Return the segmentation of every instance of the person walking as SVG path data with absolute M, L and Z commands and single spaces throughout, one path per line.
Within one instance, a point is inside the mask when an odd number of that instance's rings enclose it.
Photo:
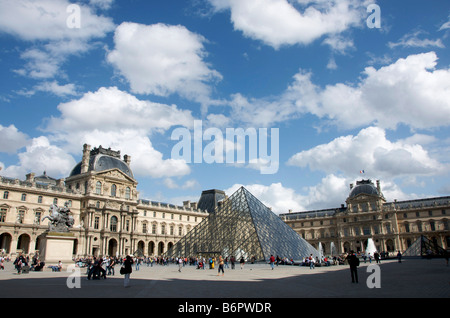
M 124 286 L 125 288 L 130 287 L 130 276 L 132 272 L 132 267 L 133 261 L 131 257 L 132 256 L 127 255 L 125 260 L 123 264 L 123 270 L 120 271 L 124 274 Z
M 178 258 L 178 266 L 179 268 L 178 270 L 180 273 L 183 266 L 183 258 L 179 257 L 181 258 Z
M 236 261 L 234 256 L 231 256 L 230 260 L 231 264 L 231 269 L 234 270 L 235 268 L 235 261 Z
M 375 251 L 374 255 L 374 259 L 375 259 L 377 264 L 380 263 L 381 263 L 380 256 L 381 255 L 377 252 L 379 251 Z
M 402 255 L 399 249 L 397 256 L 398 262 L 399 263 L 401 263 Z
M 224 276 L 224 261 L 222 257 L 223 256 L 219 256 L 219 260 L 218 275 L 216 276 L 219 276 L 220 272 L 222 272 L 222 276 Z
M 245 261 L 243 257 L 241 257 L 240 262 L 240 267 L 242 270 L 245 264 Z
M 312 253 L 310 257 L 309 256 L 309 261 L 310 269 L 314 269 L 315 267 L 315 259 L 312 255 Z
M 351 276 L 352 280 L 352 283 L 358 283 L 358 278 L 357 267 L 359 266 L 360 262 L 358 258 L 354 252 L 352 250 L 348 256 L 347 255 L 347 260 L 350 267 Z
M 269 260 L 271 267 L 272 271 L 274 268 L 274 266 L 275 258 L 272 254 Z

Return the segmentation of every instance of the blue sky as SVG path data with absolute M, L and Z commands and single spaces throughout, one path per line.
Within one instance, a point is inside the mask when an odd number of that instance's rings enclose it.
M 64 0 L 0 0 L 0 159 L 1 175 L 23 179 L 28 172 L 40 174 L 44 171 L 56 178 L 66 177 L 81 157 L 82 145 L 110 147 L 132 157 L 131 166 L 138 181 L 141 198 L 181 204 L 183 200 L 197 201 L 202 190 L 215 188 L 231 193 L 242 184 L 277 213 L 336 207 L 345 202 L 350 184 L 362 179 L 381 180 L 382 191 L 388 201 L 449 195 L 450 113 L 450 6 L 447 0 L 432 1 L 218 0 L 119 1 L 115 0 L 68 1 Z M 201 121 L 204 129 L 213 128 L 225 135 L 226 129 L 278 129 L 279 166 L 274 174 L 260 173 L 265 160 L 237 163 L 191 163 L 173 157 L 172 150 L 178 142 L 170 137 L 176 128 L 186 128 L 193 135 L 194 121 Z M 380 28 L 367 23 L 377 21 L 379 15 Z M 212 142 L 204 140 L 202 151 Z M 245 150 L 248 145 L 234 145 Z

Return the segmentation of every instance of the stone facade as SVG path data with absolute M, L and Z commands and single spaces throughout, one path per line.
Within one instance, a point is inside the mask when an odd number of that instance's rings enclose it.
M 75 223 L 70 232 L 76 236 L 73 253 L 74 257 L 95 256 L 123 256 L 138 251 L 145 256 L 161 255 L 165 252 L 204 218 L 209 212 L 197 209 L 196 203 L 185 202 L 183 206 L 177 206 L 170 204 L 140 199 L 136 181 L 129 167 L 131 158 L 126 155 L 121 159 L 120 152 L 100 147 L 91 150 L 89 145 L 84 145 L 82 160 L 67 178 L 58 180 L 53 179 L 45 174 L 37 178 L 34 173 L 27 174 L 25 181 L 0 176 L 0 252 L 14 257 L 20 251 L 31 256 L 39 251 L 39 240 L 48 229 L 48 221 L 42 221 L 43 217 L 49 215 L 49 207 L 53 204 L 63 206 L 67 201 Z
M 369 180 L 362 180 L 357 182 L 356 186 L 350 185 L 350 193 L 346 201 L 347 206 L 343 205 L 337 208 L 281 214 L 281 218 L 306 240 L 316 248 L 321 244 L 326 255 L 335 254 L 342 254 L 351 250 L 358 251 L 365 251 L 368 239 L 372 238 L 378 251 L 395 253 L 399 250 L 403 252 L 422 235 L 427 237 L 445 250 L 450 248 L 450 232 L 448 220 L 450 212 L 450 196 L 404 201 L 386 202 L 381 190 L 379 180 L 375 185 Z

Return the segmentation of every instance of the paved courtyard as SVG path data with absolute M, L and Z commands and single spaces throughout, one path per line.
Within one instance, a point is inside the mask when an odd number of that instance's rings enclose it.
M 369 263 L 362 263 L 358 270 L 359 284 L 352 284 L 348 266 L 341 265 L 337 266 L 309 268 L 296 266 L 278 266 L 272 271 L 269 265 L 259 264 L 246 264 L 242 270 L 237 263 L 236 269 L 225 268 L 225 276 L 217 276 L 217 270 L 199 270 L 192 266 L 183 267 L 178 273 L 178 266 L 173 264 L 166 266 L 155 265 L 151 267 L 142 264 L 138 272 L 134 268 L 131 277 L 131 287 L 123 288 L 123 276 L 118 273 L 120 267 L 116 265 L 116 275 L 100 280 L 86 280 L 86 269 L 81 269 L 80 288 L 69 288 L 67 284 L 68 279 L 76 284 L 76 272 L 52 272 L 49 268 L 42 272 L 33 272 L 18 275 L 14 270 L 12 262 L 6 263 L 6 269 L 0 272 L 0 298 L 18 297 L 25 298 L 93 298 L 200 298 L 256 298 L 260 299 L 281 298 L 422 298 L 450 298 L 450 268 L 443 259 L 405 259 L 402 263 L 392 260 L 382 261 L 378 271 L 367 272 Z M 379 288 L 368 288 L 372 283 L 379 283 Z M 374 276 L 379 273 L 378 279 Z

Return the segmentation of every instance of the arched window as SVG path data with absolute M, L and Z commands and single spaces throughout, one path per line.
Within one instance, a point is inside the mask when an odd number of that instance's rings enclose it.
M 9 195 L 9 192 L 8 191 L 4 191 L 3 198 L 4 199 L 8 199 Z
M 114 183 L 111 187 L 111 195 L 112 197 L 116 197 L 117 187 Z
M 110 227 L 110 231 L 113 232 L 117 232 L 117 228 L 118 220 L 116 216 L 112 216 L 111 218 Z
M 101 193 L 101 191 L 102 185 L 100 181 L 97 181 L 96 186 L 96 194 L 100 195 Z
M 125 199 L 130 199 L 131 191 L 130 187 L 127 187 L 125 193 Z

